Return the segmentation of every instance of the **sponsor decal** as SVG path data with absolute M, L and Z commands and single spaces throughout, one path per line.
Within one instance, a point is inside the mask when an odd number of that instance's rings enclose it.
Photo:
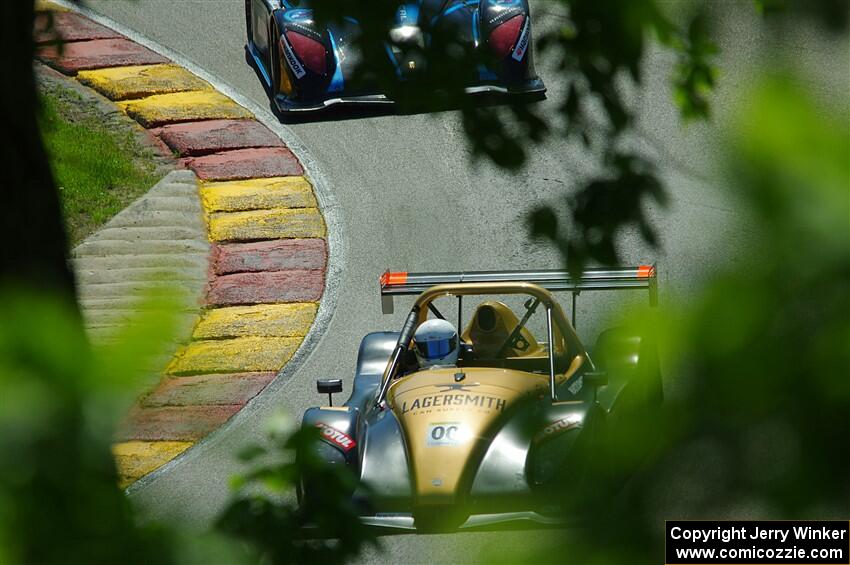
M 533 443 L 538 444 L 553 438 L 569 430 L 579 428 L 582 420 L 577 416 L 571 416 L 556 421 L 547 426 L 533 437 Z
M 506 406 L 506 400 L 498 397 L 485 394 L 454 394 L 448 393 L 431 395 L 415 399 L 411 402 L 406 401 L 402 403 L 401 410 L 401 415 L 410 411 L 414 411 L 431 408 L 448 407 L 464 409 L 475 408 L 489 410 L 503 411 Z M 445 385 L 448 386 L 465 386 L 463 385 Z
M 293 72 L 296 78 L 300 79 L 306 75 L 306 71 L 295 55 L 285 36 L 280 40 L 284 50 L 284 55 L 290 68 Z
M 521 61 L 525 54 L 529 45 L 530 33 L 530 18 L 526 16 L 523 28 L 516 46 L 512 55 L 512 58 L 517 61 Z
M 316 426 L 321 430 L 320 434 L 321 438 L 327 442 L 340 448 L 346 453 L 356 446 L 355 440 L 346 434 L 324 423 L 317 423 Z
M 429 424 L 427 430 L 426 443 L 428 447 L 453 446 L 462 444 L 465 439 L 465 435 L 462 430 L 462 424 L 459 422 L 441 422 Z

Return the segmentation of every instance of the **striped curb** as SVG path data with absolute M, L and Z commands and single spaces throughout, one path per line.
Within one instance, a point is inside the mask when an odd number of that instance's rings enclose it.
M 202 79 L 159 54 L 74 11 L 56 12 L 57 29 L 69 39 L 61 53 L 37 27 L 38 59 L 105 96 L 172 150 L 181 165 L 195 173 L 211 246 L 209 278 L 199 321 L 195 325 L 191 340 L 173 356 L 158 386 L 139 400 L 116 433 L 114 449 L 122 486 L 127 486 L 179 456 L 230 419 L 268 385 L 297 351 L 315 320 L 325 286 L 328 261 L 327 228 L 303 165 L 276 134 L 257 121 L 252 113 Z M 175 238 L 164 234 L 151 234 L 163 251 L 191 247 L 174 231 Z M 101 265 L 124 268 L 119 257 L 102 257 Z M 133 289 L 115 283 L 116 296 Z M 134 270 L 149 267 L 134 263 Z
M 280 147 L 240 149 L 210 154 L 198 157 L 189 157 L 182 160 L 184 164 L 195 171 L 201 180 L 210 181 L 239 180 L 303 175 L 304 171 L 297 159 L 288 149 Z
M 54 10 L 52 26 L 55 31 L 59 33 L 65 41 L 75 41 L 101 39 L 119 39 L 124 36 L 106 27 L 91 21 L 78 18 L 74 13 Z M 37 43 L 42 44 L 50 42 L 54 37 L 46 32 L 47 19 L 41 16 L 36 22 L 35 38 Z M 39 4 L 36 9 L 44 11 L 47 7 Z
M 150 128 L 167 124 L 212 119 L 253 119 L 252 114 L 219 92 L 206 88 L 201 90 L 155 94 L 145 98 L 117 102 L 119 106 L 132 118 L 139 122 L 143 127 Z M 101 75 L 98 79 L 110 89 L 110 84 L 107 78 Z
M 178 379 L 170 379 L 143 400 L 142 405 L 146 407 L 183 406 L 188 402 L 193 401 L 202 401 L 204 405 L 211 405 L 242 404 L 247 402 L 257 394 L 277 375 L 273 372 L 238 375 L 228 374 L 189 376 Z
M 81 39 L 75 42 L 64 43 L 60 56 L 60 49 L 56 46 L 40 47 L 38 54 L 39 58 L 64 74 L 72 76 L 80 71 L 113 66 L 143 65 L 168 62 L 165 58 L 147 49 L 124 38 L 118 39 L 93 39 L 89 40 Z
M 193 445 L 193 442 L 185 441 L 163 441 L 154 443 L 143 441 L 128 441 L 113 445 L 113 454 L 120 465 L 122 484 L 128 484 L 145 476 L 180 455 Z
M 300 177 L 256 179 L 245 181 L 213 182 L 205 183 L 201 191 L 201 197 L 207 210 L 211 212 L 230 212 L 260 209 L 268 209 L 275 206 L 284 206 L 290 208 L 316 208 L 317 204 L 310 185 Z
M 156 65 L 144 65 L 133 67 L 122 67 L 101 69 L 97 71 L 81 71 L 77 76 L 78 80 L 83 84 L 96 90 L 111 100 L 115 101 L 142 98 L 156 94 L 185 92 L 190 91 L 202 91 L 211 88 L 209 84 L 178 66 L 171 64 L 160 64 Z
M 231 120 L 210 120 L 210 121 L 171 125 L 163 127 L 158 136 L 174 151 L 182 155 L 197 156 L 229 150 L 265 147 L 286 147 L 281 140 L 256 121 L 248 120 L 237 121 Z

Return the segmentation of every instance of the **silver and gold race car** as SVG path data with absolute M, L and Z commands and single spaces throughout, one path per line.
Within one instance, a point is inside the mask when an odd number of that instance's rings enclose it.
M 656 300 L 656 268 L 645 266 L 630 269 L 588 270 L 576 281 L 563 271 L 513 272 L 476 272 L 433 274 L 387 273 L 380 279 L 383 311 L 392 312 L 394 296 L 417 295 L 401 330 L 369 333 L 360 345 L 351 395 L 343 405 L 307 409 L 301 426 L 318 427 L 320 439 L 309 448 L 328 463 L 349 467 L 362 485 L 351 493 L 366 524 L 396 528 L 426 530 L 475 527 L 516 520 L 557 524 L 563 515 L 553 503 L 551 487 L 581 466 L 576 445 L 625 414 L 628 396 L 653 409 L 661 402 L 661 380 L 656 358 L 647 341 L 615 327 L 601 332 L 592 356 L 574 330 L 577 293 L 595 290 L 647 289 L 653 306 Z M 455 366 L 421 368 L 411 344 L 418 326 L 431 317 L 457 322 L 461 350 Z M 306 506 L 322 487 L 305 479 L 299 488 L 300 503 Z M 331 395 L 343 389 L 340 379 L 319 379 L 317 391 Z M 564 291 L 572 297 L 572 322 L 553 293 Z
M 527 0 L 422 0 L 407 2 L 400 0 L 392 22 L 388 22 L 386 39 L 368 61 L 370 70 L 392 79 L 394 83 L 409 81 L 429 72 L 431 77 L 448 77 L 469 94 L 492 93 L 503 95 L 542 96 L 546 89 L 533 68 L 531 21 Z M 357 82 L 355 71 L 365 59 L 358 42 L 368 14 L 349 13 L 338 23 L 324 25 L 317 22 L 310 2 L 290 0 L 245 0 L 247 27 L 247 60 L 256 69 L 278 110 L 284 112 L 317 110 L 336 104 L 384 104 L 393 102 L 378 85 L 380 80 Z

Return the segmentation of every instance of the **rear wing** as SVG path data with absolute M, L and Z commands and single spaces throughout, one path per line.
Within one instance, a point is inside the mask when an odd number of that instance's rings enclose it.
M 384 314 L 392 314 L 394 309 L 393 297 L 403 295 L 417 295 L 435 285 L 446 284 L 499 282 L 503 283 L 516 282 L 525 282 L 535 284 L 553 292 L 562 291 L 572 292 L 574 318 L 576 296 L 584 291 L 638 289 L 648 289 L 651 306 L 657 305 L 657 273 L 655 265 L 642 265 L 637 267 L 623 268 L 587 268 L 578 279 L 573 279 L 567 270 L 513 271 L 487 271 L 436 273 L 385 272 L 380 279 L 380 291 L 382 299 L 382 310 Z

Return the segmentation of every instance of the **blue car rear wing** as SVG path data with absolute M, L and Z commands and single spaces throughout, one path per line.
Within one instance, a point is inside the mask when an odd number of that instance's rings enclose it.
M 380 279 L 380 291 L 382 299 L 382 311 L 386 314 L 394 312 L 393 297 L 399 295 L 417 295 L 435 285 L 448 284 L 496 282 L 500 283 L 519 282 L 533 283 L 553 292 L 564 291 L 573 293 L 573 313 L 575 309 L 575 296 L 584 291 L 639 289 L 648 289 L 651 306 L 657 305 L 657 273 L 655 265 L 642 265 L 637 267 L 621 268 L 587 268 L 578 279 L 573 279 L 567 270 L 509 271 L 485 271 L 434 273 L 385 272 Z

